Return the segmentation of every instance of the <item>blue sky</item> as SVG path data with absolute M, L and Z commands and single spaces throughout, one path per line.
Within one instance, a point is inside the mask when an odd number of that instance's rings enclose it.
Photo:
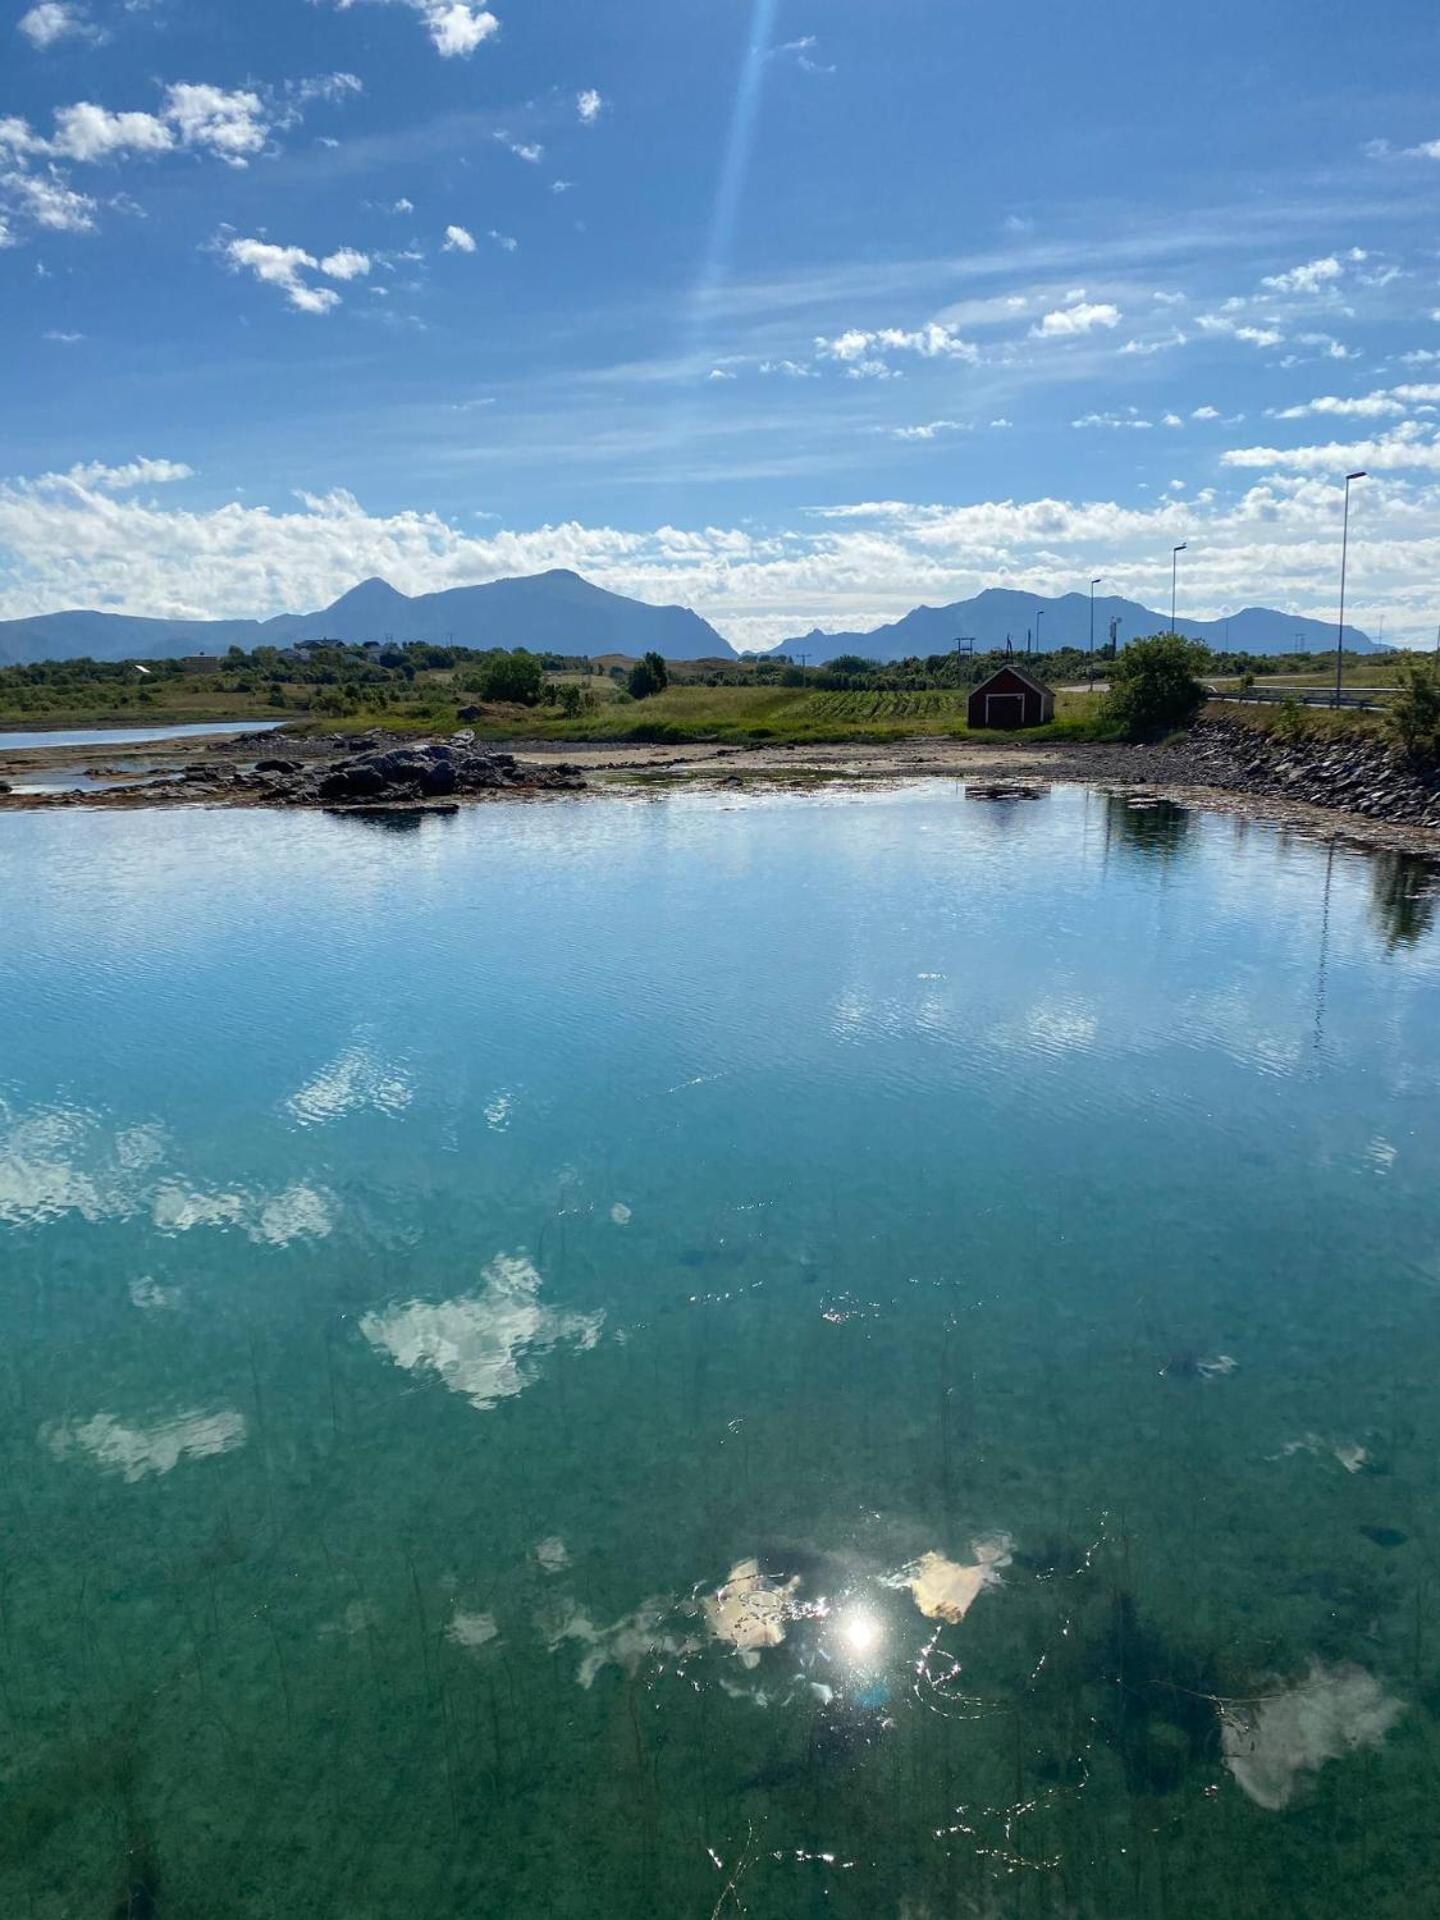
M 257 614 L 316 606 L 372 572 L 411 592 L 561 564 L 641 598 L 692 603 L 742 646 L 815 625 L 862 627 L 996 583 L 1062 592 L 1103 574 L 1108 591 L 1166 604 L 1171 546 L 1185 539 L 1181 603 L 1199 617 L 1258 602 L 1334 615 L 1342 474 L 1368 466 L 1352 507 L 1351 617 L 1374 633 L 1429 646 L 1440 618 L 1440 113 L 1434 7 L 1220 2 L 1189 20 L 1128 0 L 1070 9 L 889 0 L 629 0 L 619 6 L 512 0 L 9 0 L 0 24 L 0 615 L 86 604 L 142 613 Z

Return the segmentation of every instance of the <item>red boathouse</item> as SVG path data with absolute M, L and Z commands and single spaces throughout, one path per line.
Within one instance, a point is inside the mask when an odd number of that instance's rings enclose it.
M 967 718 L 970 729 L 1015 729 L 1039 725 L 1053 719 L 1054 695 L 1050 688 L 1017 665 L 1008 662 L 972 690 L 967 704 Z

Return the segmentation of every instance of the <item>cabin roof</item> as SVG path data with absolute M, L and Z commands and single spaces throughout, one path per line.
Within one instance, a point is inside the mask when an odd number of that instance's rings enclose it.
M 1011 660 L 1006 660 L 1001 666 L 970 690 L 973 695 L 992 685 L 994 681 L 1007 672 L 1013 674 L 1026 685 L 1043 696 L 1052 694 L 1053 690 L 1037 677 Z

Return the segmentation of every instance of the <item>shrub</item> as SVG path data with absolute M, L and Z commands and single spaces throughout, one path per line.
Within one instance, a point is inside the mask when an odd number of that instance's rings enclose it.
M 1291 742 L 1297 739 L 1304 731 L 1303 707 L 1294 695 L 1288 694 L 1280 704 L 1274 720 L 1273 731 L 1282 741 Z
M 1111 689 L 1102 709 L 1104 719 L 1135 739 L 1161 733 L 1191 724 L 1207 696 L 1197 676 L 1207 658 L 1205 649 L 1172 632 L 1130 642 L 1112 668 Z
M 1407 758 L 1423 760 L 1440 759 L 1440 664 L 1428 659 L 1402 662 L 1398 675 L 1399 690 L 1386 715 L 1387 730 L 1393 742 Z
M 668 669 L 662 656 L 651 650 L 631 669 L 628 678 L 628 690 L 633 699 L 642 700 L 663 691 L 669 680 Z
M 543 673 L 539 659 L 521 649 L 513 652 L 498 652 L 487 661 L 479 676 L 478 692 L 487 701 L 533 706 L 539 702 L 543 685 Z

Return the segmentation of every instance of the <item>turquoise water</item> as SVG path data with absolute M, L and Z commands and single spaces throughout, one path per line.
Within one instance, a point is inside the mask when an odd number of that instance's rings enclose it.
M 1440 959 L 1435 872 L 1407 858 L 1329 848 L 1243 821 L 1060 788 L 1034 801 L 986 803 L 940 783 L 881 794 L 558 799 L 396 819 L 189 811 L 13 816 L 0 834 L 0 1242 L 0 1891 L 20 1915 L 635 1915 L 1398 1916 L 1440 1911 L 1440 1589 L 1434 1497 L 1440 1452 Z
M 284 725 L 284 721 L 262 721 L 244 720 L 231 723 L 194 723 L 165 726 L 56 729 L 29 731 L 0 729 L 0 752 L 64 747 L 121 746 L 251 732 L 268 732 Z

